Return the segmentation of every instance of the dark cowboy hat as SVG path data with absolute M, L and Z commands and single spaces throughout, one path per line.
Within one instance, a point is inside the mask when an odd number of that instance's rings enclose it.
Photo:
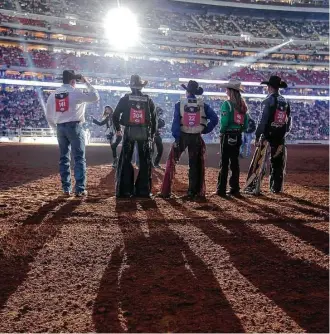
M 67 82 L 67 83 L 71 81 L 72 80 L 81 80 L 82 76 L 79 74 L 75 74 L 75 71 L 73 70 L 64 70 L 63 73 L 63 77 L 62 75 L 63 82 Z
M 241 81 L 233 79 L 230 79 L 227 83 L 223 83 L 218 85 L 218 87 L 223 88 L 227 88 L 236 90 L 241 92 L 245 92 L 244 91 L 241 85 Z
M 199 85 L 196 81 L 190 80 L 187 86 L 183 84 L 181 86 L 188 92 L 194 95 L 202 95 L 204 91 L 202 87 L 199 87 Z
M 142 81 L 141 77 L 140 76 L 135 74 L 131 76 L 129 87 L 135 89 L 141 89 L 147 85 L 148 83 L 148 81 Z
M 282 81 L 283 80 L 279 77 L 277 76 L 271 76 L 269 80 L 261 82 L 261 84 L 264 84 L 272 87 L 276 89 L 281 88 L 286 88 L 288 87 L 286 82 Z

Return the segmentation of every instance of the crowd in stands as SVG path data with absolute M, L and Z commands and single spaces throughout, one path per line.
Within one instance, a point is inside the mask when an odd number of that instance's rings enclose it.
M 15 9 L 15 5 L 14 1 L 10 0 L 2 0 L 0 3 L 0 9 L 10 10 L 14 10 Z
M 168 27 L 173 31 L 197 32 L 201 33 L 225 35 L 239 36 L 243 33 L 249 34 L 255 37 L 284 39 L 283 37 L 289 38 L 313 40 L 319 40 L 319 37 L 327 37 L 329 30 L 329 21 L 290 20 L 286 19 L 267 20 L 257 17 L 235 16 L 227 16 L 211 14 L 192 14 L 166 11 L 155 9 L 138 13 L 140 25 L 145 28 L 159 29 L 162 25 Z M 90 21 L 97 22 L 101 16 L 104 17 L 104 5 L 98 0 L 81 0 L 78 2 L 74 0 L 51 0 L 19 0 L 22 10 L 35 13 L 56 16 L 64 16 L 67 14 L 74 14 L 80 16 L 81 19 Z M 86 24 L 78 21 L 76 25 L 65 24 L 61 23 L 51 24 L 45 21 L 14 17 L 6 15 L 0 14 L 0 22 L 20 23 L 24 25 L 29 25 L 54 28 L 60 28 L 73 31 L 87 32 L 91 32 L 95 33 L 97 30 L 96 26 Z M 14 6 L 12 1 L 6 0 L 2 6 Z
M 280 20 L 276 20 L 272 21 L 275 26 L 287 37 L 291 37 L 303 39 L 314 40 L 318 40 L 319 38 L 317 33 L 314 28 L 314 25 L 312 21 L 290 20 L 290 24 L 288 24 L 288 21 L 283 19 L 278 19 Z M 324 22 L 321 26 L 325 26 Z M 328 31 L 329 29 L 329 24 L 328 26 Z
M 213 33 L 221 35 L 230 35 L 235 36 L 240 35 L 240 32 L 231 19 L 226 16 L 213 15 L 209 14 L 205 14 L 201 15 L 195 15 L 195 17 L 198 21 L 203 30 L 208 33 Z
M 294 106 L 299 112 L 293 113 L 293 128 L 291 134 L 289 135 L 289 139 L 300 140 L 308 139 L 319 140 L 329 140 L 329 103 L 324 101 L 316 101 L 312 103 L 300 102 L 295 102 Z
M 217 39 L 206 37 L 189 37 L 178 34 L 172 34 L 165 36 L 157 31 L 157 33 L 145 32 L 143 38 L 143 44 L 152 44 L 152 42 L 162 40 L 165 45 L 170 42 L 175 42 L 190 43 L 197 46 L 204 45 L 211 45 L 215 47 L 224 47 L 234 50 L 238 49 L 240 50 L 248 48 L 267 49 L 278 45 L 278 43 L 269 41 L 258 41 L 254 40 L 250 41 L 242 40 L 233 40 Z M 27 41 L 33 41 L 37 40 L 44 41 L 53 41 L 57 43 L 62 43 L 64 47 L 65 44 L 88 45 L 104 45 L 108 42 L 103 38 L 99 38 L 81 37 L 69 35 L 57 34 L 50 31 L 41 33 L 36 31 L 32 31 L 26 30 L 2 27 L 0 31 L 0 36 L 5 36 L 21 38 Z M 328 52 L 330 47 L 320 42 L 316 45 L 308 44 L 299 44 L 291 43 L 285 46 L 280 50 L 284 52 L 296 50 L 306 51 L 318 53 L 319 51 Z M 81 27 L 74 25 L 73 26 L 66 24 L 60 23 L 55 26 L 59 28 L 72 31 L 79 31 Z M 95 32 L 92 26 L 86 26 L 87 30 Z M 99 35 L 103 36 L 100 31 L 99 30 Z
M 192 61 L 156 60 L 133 58 L 133 57 L 125 59 L 117 56 L 107 56 L 103 57 L 90 54 L 85 54 L 52 52 L 45 50 L 29 50 L 29 58 L 20 47 L 11 47 L 0 45 L 0 70 L 3 69 L 1 75 L 4 77 L 9 77 L 14 74 L 6 73 L 7 67 L 19 66 L 22 67 L 29 67 L 58 70 L 60 71 L 65 68 L 70 68 L 82 72 L 86 75 L 93 77 L 121 77 L 135 73 L 144 73 L 145 76 L 159 79 L 156 81 L 170 81 L 167 79 L 176 79 L 179 77 L 190 77 L 210 79 L 225 79 L 230 76 L 238 79 L 242 81 L 255 82 L 259 82 L 273 74 L 280 76 L 288 82 L 290 86 L 295 85 L 318 85 L 325 86 L 329 84 L 329 71 L 326 69 L 322 71 L 302 70 L 297 71 L 289 68 L 282 69 L 278 67 L 258 68 L 249 67 L 239 68 L 233 73 L 232 68 L 224 62 L 206 61 Z M 20 74 L 23 80 L 25 76 Z
M 80 1 L 72 0 L 65 0 L 66 6 L 65 11 L 66 9 L 66 13 L 79 15 L 79 16 L 85 20 L 92 21 L 94 21 L 99 18 L 102 12 L 104 16 L 104 10 L 108 7 L 105 1 L 103 0 L 102 1 L 98 0 L 78 0 Z M 102 3 L 103 1 L 103 5 L 102 7 Z
M 306 81 L 310 84 L 317 85 L 322 85 L 320 86 L 327 85 L 328 87 L 329 83 L 329 71 L 325 69 L 324 71 L 301 70 L 299 70 L 297 71 L 301 77 L 304 77 Z
M 55 16 L 65 16 L 66 13 L 73 14 L 80 16 L 80 17 L 88 20 L 92 20 L 101 16 L 107 6 L 109 6 L 109 1 L 105 2 L 104 0 L 79 0 L 79 4 L 74 0 L 65 0 L 63 1 L 59 0 L 55 1 L 51 0 L 18 0 L 20 6 L 23 11 L 27 11 L 31 13 L 48 15 Z M 0 8 L 12 10 L 16 10 L 16 5 L 14 1 L 8 0 L 3 0 L 0 4 Z M 271 0 L 271 4 L 279 4 L 283 5 L 283 1 L 272 1 Z M 246 0 L 235 0 L 239 2 L 254 3 L 254 1 Z M 259 4 L 261 2 L 268 4 L 270 3 L 270 1 L 266 0 L 258 0 Z M 291 4 L 299 5 L 299 1 L 290 1 Z M 328 0 L 323 0 L 322 4 L 327 3 L 328 5 Z M 303 5 L 314 5 L 308 2 Z
M 4 22 L 19 24 L 27 26 L 43 27 L 47 27 L 48 25 L 48 23 L 47 22 L 42 20 L 38 20 L 21 17 L 6 15 L 0 13 L 0 23 Z
M 63 16 L 64 12 L 63 3 L 63 1 L 59 0 L 19 0 L 20 8 L 21 6 L 22 11 L 41 15 L 58 16 Z
M 140 14 L 139 22 L 142 27 L 157 29 L 161 26 L 165 26 L 170 28 L 171 30 L 178 31 L 201 32 L 200 28 L 189 14 L 172 12 L 158 10 L 154 9 L 156 10 L 151 10 Z
M 263 4 L 267 5 L 288 6 L 293 6 L 312 7 L 325 7 L 329 5 L 329 1 L 327 0 L 318 0 L 314 1 L 302 0 L 232 0 L 235 2 L 251 4 Z M 226 0 L 216 0 L 219 1 L 228 1 Z
M 38 92 L 32 89 L 23 90 L 15 88 L 8 91 L 4 90 L 0 91 L 0 129 L 3 136 L 9 128 L 48 128 L 41 101 L 43 98 L 45 102 L 50 92 Z M 288 138 L 291 140 L 329 140 L 329 101 L 313 101 L 303 102 L 290 100 L 293 119 L 293 128 Z M 114 108 L 123 94 L 123 92 L 110 92 L 100 91 L 101 100 L 96 104 L 89 104 L 87 108 L 86 119 L 86 126 L 90 129 L 92 138 L 104 138 L 104 128 L 93 125 L 92 117 L 100 119 L 105 105 L 110 105 Z M 156 105 L 161 107 L 165 111 L 164 116 L 166 125 L 162 132 L 163 139 L 172 139 L 171 132 L 171 124 L 173 115 L 174 105 L 179 99 L 179 95 L 161 94 L 150 94 Z M 247 99 L 248 108 L 251 117 L 257 120 L 260 115 L 260 99 Z M 223 103 L 224 98 L 205 96 L 205 101 L 210 104 L 217 114 L 220 114 L 221 103 Z M 219 134 L 219 127 L 214 132 L 204 137 L 207 142 L 217 142 Z
M 282 38 L 282 37 L 279 31 L 267 20 L 257 17 L 252 18 L 250 17 L 237 17 L 235 21 L 240 28 L 244 33 L 248 33 L 253 35 L 254 37 L 273 38 Z
M 11 46 L 9 47 L 5 47 L 1 45 L 0 46 L 0 66 L 2 65 L 17 66 L 26 66 L 26 63 L 24 58 L 22 49 L 18 47 Z
M 0 91 L 0 130 L 3 132 L 8 129 L 13 128 L 47 128 L 48 126 L 40 99 L 36 90 L 19 90 L 15 89 L 9 92 L 4 90 Z M 42 99 L 42 92 L 40 96 Z

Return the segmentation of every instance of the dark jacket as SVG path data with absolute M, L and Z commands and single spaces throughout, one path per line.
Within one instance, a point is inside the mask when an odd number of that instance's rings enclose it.
M 202 130 L 202 134 L 207 134 L 211 132 L 216 126 L 217 125 L 219 120 L 217 115 L 214 111 L 208 104 L 204 103 L 204 109 L 206 117 L 209 121 L 207 125 L 203 131 Z M 181 133 L 181 124 L 180 105 L 180 101 L 175 104 L 175 108 L 173 121 L 172 126 L 172 134 L 175 139 L 175 140 L 179 140 Z M 188 98 L 196 98 L 196 96 L 194 95 L 189 95 Z
M 129 106 L 129 96 L 134 94 L 126 94 L 126 95 L 120 99 L 118 105 L 117 105 L 113 114 L 113 124 L 116 131 L 120 131 L 120 125 L 129 126 L 128 121 L 130 109 Z M 154 103 L 151 98 L 148 97 L 149 110 L 148 121 L 150 129 L 150 134 L 152 137 L 155 135 L 157 128 L 157 122 Z M 133 96 L 146 96 L 141 91 L 137 91 Z
M 160 136 L 160 132 L 159 129 L 161 129 L 165 127 L 165 121 L 162 117 L 162 116 L 164 112 L 160 107 L 157 107 L 156 109 L 157 123 L 157 127 L 156 134 L 154 135 L 159 136 Z
M 112 119 L 111 115 L 109 115 L 106 117 L 101 121 L 99 121 L 95 119 L 93 119 L 93 123 L 100 126 L 106 125 L 107 129 L 110 129 L 108 130 L 113 131 L 113 126 Z
M 274 93 L 267 96 L 267 98 L 263 101 L 261 105 L 262 111 L 259 118 L 256 133 L 256 140 L 258 141 L 261 135 L 264 135 L 267 140 L 281 140 L 285 137 L 286 133 L 290 131 L 291 125 L 291 112 L 289 104 L 283 96 L 278 93 Z M 283 123 L 277 123 L 275 119 L 277 110 L 284 110 L 286 114 L 286 119 Z

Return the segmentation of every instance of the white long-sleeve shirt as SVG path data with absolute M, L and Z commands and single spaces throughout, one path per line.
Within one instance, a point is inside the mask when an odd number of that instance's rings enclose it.
M 98 102 L 99 98 L 99 94 L 91 84 L 86 83 L 88 92 L 84 93 L 79 89 L 75 88 L 68 84 L 64 84 L 49 96 L 46 107 L 46 118 L 49 124 L 54 131 L 57 124 L 65 123 L 74 121 L 85 122 L 85 113 L 86 103 Z

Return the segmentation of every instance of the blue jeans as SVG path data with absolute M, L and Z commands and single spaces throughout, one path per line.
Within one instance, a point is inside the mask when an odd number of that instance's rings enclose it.
M 251 142 L 253 138 L 253 133 L 243 133 L 242 136 L 242 144 L 240 150 L 240 155 L 243 155 L 244 157 L 244 151 L 246 151 L 246 157 L 249 157 L 251 153 Z
M 71 182 L 70 163 L 71 158 L 70 153 L 72 148 L 74 162 L 75 190 L 76 193 L 84 191 L 86 186 L 86 170 L 85 147 L 85 139 L 84 130 L 82 124 L 78 122 L 67 122 L 69 123 L 57 124 L 57 136 L 60 152 L 60 160 L 59 165 L 63 192 L 67 192 L 72 190 Z

